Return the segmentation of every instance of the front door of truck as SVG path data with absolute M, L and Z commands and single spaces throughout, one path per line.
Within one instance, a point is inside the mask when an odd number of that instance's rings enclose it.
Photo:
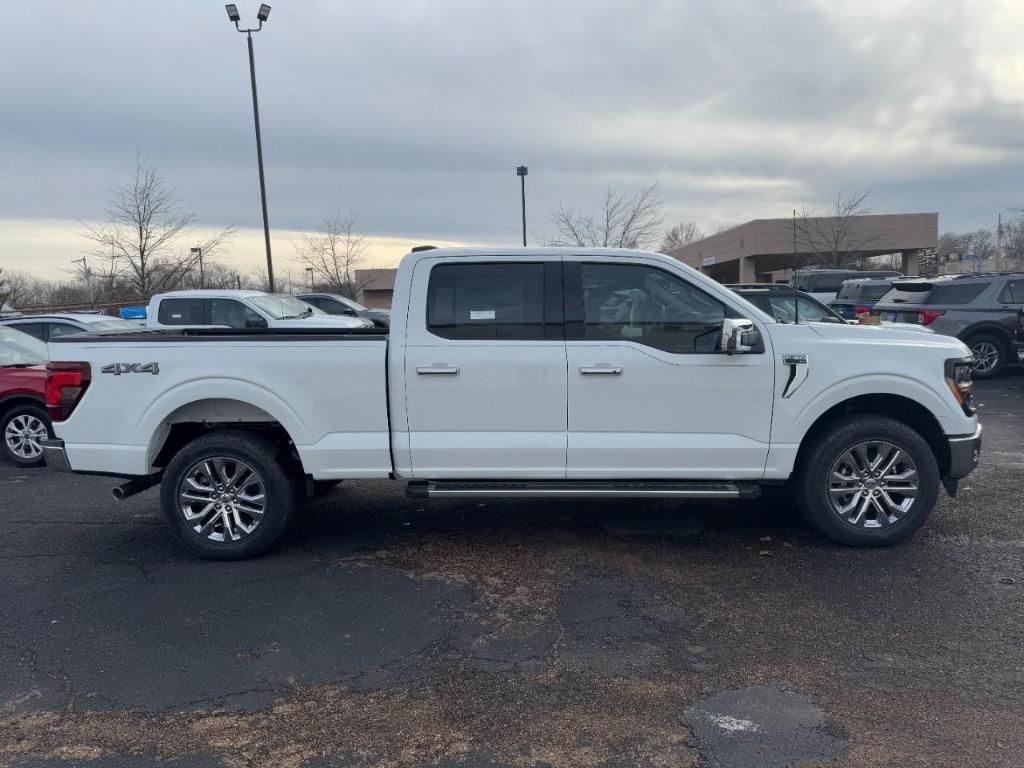
M 414 273 L 404 359 L 405 412 L 411 475 L 418 478 L 503 479 L 517 478 L 552 479 L 565 477 L 567 410 L 566 357 L 562 326 L 561 262 L 513 255 L 506 258 L 474 261 L 471 257 L 419 261 Z
M 763 476 L 768 450 L 773 405 L 774 369 L 770 348 L 763 353 L 727 355 L 720 348 L 722 320 L 731 312 L 721 300 L 655 261 L 625 263 L 621 257 L 564 257 L 568 401 L 567 478 L 751 479 Z

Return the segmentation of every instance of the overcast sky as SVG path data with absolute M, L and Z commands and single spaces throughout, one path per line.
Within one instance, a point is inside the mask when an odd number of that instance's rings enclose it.
M 629 192 L 657 180 L 665 197 L 668 222 L 691 218 L 707 229 L 759 217 L 785 216 L 803 203 L 823 208 L 836 191 L 874 189 L 871 200 L 879 212 L 939 211 L 941 230 L 993 224 L 999 211 L 1024 201 L 1024 4 L 1018 0 L 830 0 L 826 2 L 635 0 L 419 0 L 390 2 L 277 0 L 267 25 L 255 38 L 271 224 L 281 260 L 290 256 L 289 230 L 310 229 L 334 210 L 358 209 L 365 228 L 380 238 L 373 259 L 391 261 L 408 245 L 426 241 L 513 243 L 519 238 L 519 193 L 515 165 L 528 164 L 529 231 L 536 240 L 551 232 L 547 213 L 560 202 L 587 208 L 609 187 Z M 245 268 L 261 257 L 259 203 L 245 43 L 215 0 L 126 0 L 5 2 L 0 43 L 0 266 L 53 275 L 84 250 L 75 221 L 100 219 L 110 188 L 129 179 L 138 149 L 156 165 L 205 227 L 237 226 L 242 230 L 229 255 Z M 243 18 L 254 17 L 258 3 L 241 0 Z

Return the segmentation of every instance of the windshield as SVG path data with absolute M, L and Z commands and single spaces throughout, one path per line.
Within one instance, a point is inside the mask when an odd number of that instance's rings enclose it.
M 351 299 L 337 294 L 332 294 L 331 298 L 358 312 L 366 311 L 366 307 Z
M 792 323 L 798 320 L 800 323 L 809 322 L 846 322 L 830 310 L 819 303 L 810 301 L 802 296 L 799 301 L 799 317 L 797 315 L 794 296 L 770 296 L 769 301 L 772 309 L 772 313 L 777 321 L 783 323 Z
M 42 364 L 47 361 L 47 351 L 44 343 L 29 335 L 11 328 L 0 327 L 0 367 L 17 366 L 26 366 Z
M 307 317 L 314 314 L 324 314 L 323 312 L 292 296 L 284 294 L 269 294 L 248 298 L 251 303 L 276 320 L 293 319 Z

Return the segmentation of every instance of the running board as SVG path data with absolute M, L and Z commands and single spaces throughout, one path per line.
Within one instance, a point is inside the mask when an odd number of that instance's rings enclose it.
M 418 499 L 441 497 L 570 497 L 593 498 L 607 497 L 630 498 L 713 498 L 750 499 L 760 497 L 761 487 L 754 482 L 686 481 L 596 481 L 576 480 L 554 481 L 419 481 L 409 481 L 406 493 L 408 497 Z

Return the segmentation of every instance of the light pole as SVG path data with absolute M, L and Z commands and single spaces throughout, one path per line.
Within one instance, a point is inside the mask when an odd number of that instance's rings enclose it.
M 198 260 L 200 279 L 200 289 L 205 288 L 204 269 L 202 255 L 202 247 L 193 247 L 189 249 L 191 255 Z
M 526 209 L 525 186 L 525 179 L 528 173 L 528 166 L 518 166 L 516 170 L 517 175 L 521 180 L 521 201 L 522 223 L 522 239 L 523 247 L 527 247 L 526 222 Z
M 258 24 L 256 28 L 241 29 L 239 25 L 240 17 L 236 4 L 226 4 L 225 7 L 230 21 L 234 23 L 236 29 L 247 36 L 256 142 L 265 243 L 267 262 L 268 283 L 270 292 L 275 290 L 268 219 L 265 181 L 258 105 L 252 33 L 260 31 L 269 14 L 271 7 L 265 3 L 260 5 L 257 15 Z

